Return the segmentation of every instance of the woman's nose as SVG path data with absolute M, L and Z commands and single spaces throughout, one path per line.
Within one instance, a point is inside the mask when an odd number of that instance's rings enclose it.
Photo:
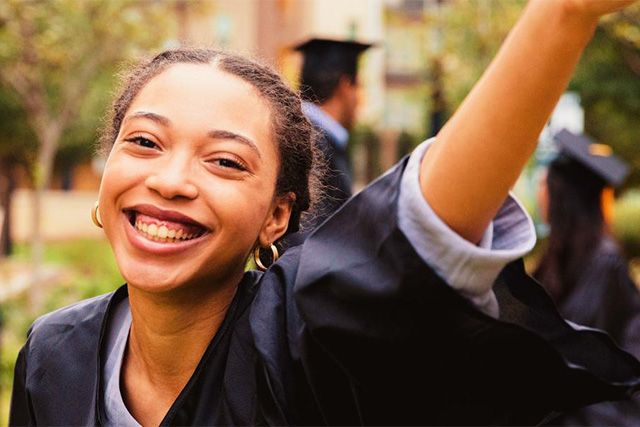
M 192 168 L 192 163 L 187 156 L 173 155 L 175 156 L 166 156 L 164 160 L 157 165 L 157 170 L 152 174 L 147 177 L 145 183 L 148 188 L 156 192 L 166 199 L 184 198 L 191 199 L 197 198 L 198 190 L 191 180 Z

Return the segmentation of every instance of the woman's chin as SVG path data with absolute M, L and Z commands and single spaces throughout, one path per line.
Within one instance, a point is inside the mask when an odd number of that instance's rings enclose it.
M 164 271 L 148 266 L 142 266 L 131 271 L 123 271 L 122 274 L 129 286 L 141 291 L 148 293 L 158 293 L 158 294 L 176 291 L 187 286 L 188 280 L 173 272 Z

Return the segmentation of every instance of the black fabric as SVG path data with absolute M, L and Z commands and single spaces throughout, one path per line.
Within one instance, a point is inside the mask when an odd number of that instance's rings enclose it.
M 19 354 L 16 364 L 10 416 L 10 425 L 91 425 L 96 423 L 96 406 L 99 393 L 99 351 L 105 323 L 107 319 L 105 315 L 113 296 L 109 294 L 81 302 L 42 317 L 36 321 L 29 331 L 27 342 Z
M 345 425 L 364 424 L 457 425 L 536 424 L 555 411 L 561 411 L 602 400 L 624 399 L 639 386 L 640 364 L 599 331 L 576 331 L 561 319 L 545 292 L 525 274 L 520 261 L 507 266 L 495 284 L 503 318 L 497 320 L 484 315 L 442 281 L 418 256 L 396 224 L 396 201 L 404 162 L 348 202 L 310 236 L 303 245 L 290 250 L 265 273 L 247 272 L 231 307 L 192 378 L 166 416 L 162 425 Z M 17 363 L 10 425 L 88 425 L 99 422 L 99 356 L 111 302 L 127 297 L 125 287 L 114 293 L 58 311 L 36 322 Z
M 302 244 L 312 231 L 321 224 L 348 200 L 352 194 L 352 172 L 347 146 L 342 147 L 333 136 L 321 127 L 319 123 L 313 122 L 314 126 L 317 132 L 316 144 L 322 153 L 326 164 L 326 169 L 322 181 L 322 186 L 325 193 L 316 207 L 316 212 L 310 217 L 304 217 L 300 231 L 285 238 L 281 245 L 282 250 Z
M 318 126 L 318 129 L 321 133 L 317 139 L 317 143 L 323 154 L 327 162 L 327 170 L 323 182 L 323 186 L 326 190 L 326 194 L 322 201 L 322 205 L 318 210 L 318 215 L 311 226 L 314 227 L 318 225 L 332 214 L 350 198 L 352 194 L 352 174 L 350 161 L 346 146 L 341 147 L 330 134 L 323 131 Z
M 630 277 L 627 263 L 613 240 L 609 236 L 604 236 L 584 267 L 584 271 L 578 284 L 558 307 L 561 314 L 571 321 L 586 326 L 603 330 L 609 333 L 614 341 L 637 358 L 640 358 L 640 293 Z M 611 426 L 626 425 L 636 425 L 640 423 L 640 397 L 637 396 L 630 400 L 622 402 L 610 402 L 594 405 L 565 415 L 550 422 L 555 425 L 607 425 Z

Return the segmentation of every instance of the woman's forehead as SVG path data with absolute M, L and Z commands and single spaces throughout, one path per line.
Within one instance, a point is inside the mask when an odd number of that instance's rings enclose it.
M 195 89 L 204 93 L 212 90 L 222 95 L 231 92 L 239 96 L 251 96 L 259 99 L 260 97 L 256 89 L 248 82 L 239 77 L 222 70 L 213 64 L 209 63 L 205 64 L 195 63 L 177 63 L 170 66 L 151 79 L 143 89 L 147 91 L 153 86 L 165 89 L 182 89 L 186 90 Z
M 209 128 L 213 127 L 241 134 L 249 133 L 251 138 L 262 140 L 271 133 L 270 119 L 271 113 L 268 103 L 261 97 L 257 89 L 243 79 L 218 69 L 210 64 L 175 64 L 151 79 L 135 98 L 125 117 L 140 111 L 150 112 L 167 118 L 176 126 Z

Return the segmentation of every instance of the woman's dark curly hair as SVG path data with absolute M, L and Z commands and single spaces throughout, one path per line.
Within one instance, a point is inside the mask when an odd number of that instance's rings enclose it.
M 121 76 L 121 89 L 112 106 L 108 119 L 101 133 L 100 144 L 101 151 L 106 154 L 110 151 L 118 135 L 124 116 L 135 98 L 150 80 L 161 73 L 172 65 L 180 63 L 209 64 L 218 69 L 238 77 L 251 84 L 270 105 L 272 112 L 272 122 L 274 138 L 277 143 L 280 161 L 276 187 L 276 195 L 284 195 L 290 192 L 294 193 L 296 198 L 292 211 L 286 235 L 298 231 L 303 212 L 308 211 L 320 191 L 318 150 L 313 143 L 314 129 L 302 111 L 300 97 L 284 83 L 278 74 L 269 67 L 236 54 L 209 49 L 181 48 L 162 52 L 149 61 L 142 62 Z

